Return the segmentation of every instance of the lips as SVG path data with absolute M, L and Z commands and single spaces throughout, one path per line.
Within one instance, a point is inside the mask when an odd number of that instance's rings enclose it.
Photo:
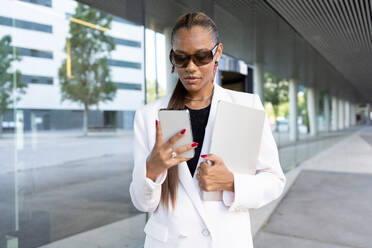
M 193 80 L 196 79 L 201 79 L 198 77 L 186 77 L 185 79 Z
M 200 78 L 194 77 L 186 77 L 185 79 L 188 84 L 193 84 L 200 80 Z

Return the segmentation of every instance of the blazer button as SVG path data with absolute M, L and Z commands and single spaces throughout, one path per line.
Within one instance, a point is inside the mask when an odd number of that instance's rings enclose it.
M 208 235 L 209 237 L 210 233 L 208 229 L 203 229 L 202 232 L 203 235 L 207 237 Z

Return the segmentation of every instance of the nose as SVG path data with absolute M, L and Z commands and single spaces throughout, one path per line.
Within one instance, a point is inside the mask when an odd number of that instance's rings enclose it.
M 194 63 L 193 59 L 191 58 L 185 69 L 188 71 L 193 71 L 197 70 L 198 66 Z

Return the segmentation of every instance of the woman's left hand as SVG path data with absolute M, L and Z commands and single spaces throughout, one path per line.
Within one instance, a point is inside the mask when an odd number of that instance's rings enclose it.
M 206 160 L 210 160 L 213 165 L 209 165 L 205 162 L 200 163 L 196 176 L 199 183 L 200 188 L 205 191 L 217 191 L 226 190 L 234 192 L 234 179 L 233 174 L 226 166 L 222 159 L 218 156 L 214 154 L 208 154 L 206 157 L 202 156 Z

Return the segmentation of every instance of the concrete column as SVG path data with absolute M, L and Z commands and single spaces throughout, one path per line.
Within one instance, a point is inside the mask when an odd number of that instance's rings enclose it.
M 332 97 L 332 131 L 337 131 L 338 129 L 338 101 L 337 97 L 333 96 Z
M 339 130 L 343 130 L 345 126 L 345 120 L 344 122 L 345 117 L 344 112 L 344 100 L 340 99 L 339 98 L 338 107 L 339 111 L 338 126 Z
M 354 112 L 354 104 L 350 102 L 350 126 L 353 127 L 355 125 L 354 122 L 355 117 Z
M 317 125 L 317 121 L 316 116 L 317 116 L 316 109 L 315 97 L 315 93 L 313 88 L 308 88 L 307 93 L 307 104 L 309 121 L 310 129 L 310 135 L 312 136 L 316 136 L 318 131 Z
M 353 127 L 354 125 L 354 118 L 355 120 L 354 116 L 355 116 L 353 112 L 354 112 L 354 105 L 351 101 L 350 103 L 350 126 Z
M 297 103 L 298 83 L 293 79 L 292 78 L 289 82 L 289 131 L 289 135 L 290 141 L 296 141 L 298 138 L 298 134 L 297 115 L 298 117 Z
M 324 96 L 324 114 L 325 130 L 327 132 L 329 132 L 330 128 L 330 110 L 329 101 L 329 97 L 326 93 Z
M 350 112 L 349 103 L 348 101 L 344 101 L 344 116 L 345 114 L 344 124 L 345 128 L 349 128 L 350 126 Z
M 253 92 L 256 94 L 258 94 L 263 104 L 264 102 L 264 67 L 263 63 L 257 62 L 254 65 L 254 81 Z
M 165 40 L 166 46 L 165 45 L 166 61 L 166 70 L 167 78 L 166 76 L 167 84 L 166 93 L 167 95 L 171 93 L 172 93 L 178 79 L 177 71 L 175 70 L 173 74 L 171 73 L 172 65 L 170 62 L 169 57 L 169 53 L 172 48 L 171 45 L 171 36 L 172 28 L 170 27 L 168 27 L 164 29 Z
M 349 127 L 352 127 L 352 104 L 349 100 L 348 102 L 348 107 L 349 121 L 348 123 Z

